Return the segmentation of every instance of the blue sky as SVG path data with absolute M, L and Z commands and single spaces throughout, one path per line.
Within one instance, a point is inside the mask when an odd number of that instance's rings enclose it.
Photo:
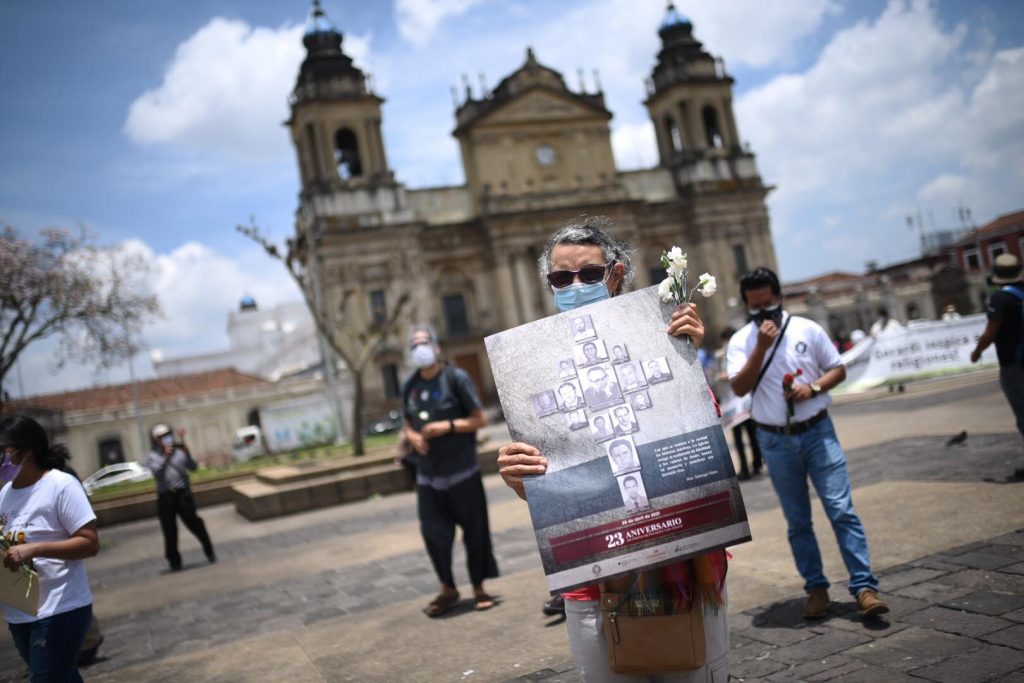
M 282 271 L 232 229 L 252 215 L 273 237 L 290 234 L 299 182 L 284 120 L 302 49 L 300 39 L 310 4 L 264 0 L 173 3 L 91 3 L 1 3 L 0 13 L 0 219 L 28 232 L 48 224 L 87 224 L 104 243 L 136 250 L 152 263 L 152 284 L 167 314 L 148 332 L 148 345 L 170 357 L 224 347 L 226 315 L 246 290 L 266 305 L 298 297 Z M 1024 25 L 1024 3 L 988 1 L 685 0 L 677 4 L 709 51 L 723 57 L 736 82 L 735 103 L 741 137 L 751 143 L 766 182 L 778 186 L 768 201 L 783 279 L 794 280 L 837 269 L 860 270 L 866 261 L 892 262 L 915 255 L 917 236 L 905 227 L 904 216 L 919 210 L 938 227 L 953 227 L 955 207 L 963 201 L 979 223 L 1020 207 L 1024 178 L 1024 42 L 1015 28 Z M 345 35 L 345 50 L 373 75 L 384 105 L 384 131 L 389 161 L 399 180 L 413 187 L 461 183 L 450 90 L 465 72 L 477 91 L 481 71 L 490 87 L 521 64 L 527 44 L 575 88 L 580 66 L 591 90 L 596 67 L 613 114 L 613 144 L 620 169 L 655 164 L 653 136 L 641 99 L 660 44 L 656 32 L 666 4 L 660 0 L 512 0 L 397 0 L 390 2 L 323 1 L 329 17 Z M 123 378 L 123 369 L 100 373 L 74 366 L 50 373 L 53 344 L 35 347 L 21 363 L 25 392 L 31 394 Z M 140 356 L 136 366 L 146 375 L 149 362 Z

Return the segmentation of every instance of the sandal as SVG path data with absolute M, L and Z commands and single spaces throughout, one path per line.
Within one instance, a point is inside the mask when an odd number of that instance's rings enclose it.
M 440 594 L 422 610 L 428 617 L 435 618 L 444 614 L 453 608 L 458 602 L 460 597 L 457 592 L 451 595 Z
M 486 593 L 482 593 L 474 596 L 474 609 L 478 611 L 484 611 L 496 606 L 497 602 L 494 597 Z

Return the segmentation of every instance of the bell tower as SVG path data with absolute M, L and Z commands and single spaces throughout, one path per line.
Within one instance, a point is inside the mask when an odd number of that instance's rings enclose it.
M 733 111 L 732 98 L 733 79 L 725 71 L 724 62 L 708 53 L 694 36 L 692 23 L 669 2 L 665 17 L 659 29 L 662 46 L 657 57 L 657 63 L 647 84 L 648 97 L 645 102 L 654 125 L 661 166 L 673 169 L 677 184 L 684 186 L 701 179 L 720 180 L 730 177 L 737 180 L 748 175 L 752 168 L 738 168 L 737 161 L 746 160 L 741 166 L 753 166 L 753 157 L 741 145 Z M 714 171 L 714 177 L 705 177 L 709 171 Z
M 300 68 L 296 84 L 290 98 L 291 116 L 287 122 L 297 154 L 304 198 L 345 190 L 368 189 L 395 183 L 388 167 L 381 130 L 381 105 L 385 102 L 368 87 L 366 76 L 342 50 L 343 36 L 328 19 L 318 0 L 314 0 L 303 41 L 307 54 Z

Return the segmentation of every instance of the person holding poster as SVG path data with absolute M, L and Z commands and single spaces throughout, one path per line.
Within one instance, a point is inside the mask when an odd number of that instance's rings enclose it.
M 475 434 L 486 422 L 475 386 L 466 372 L 441 362 L 436 335 L 431 327 L 413 327 L 409 340 L 410 361 L 417 369 L 403 384 L 404 433 L 416 455 L 416 490 L 421 532 L 430 559 L 441 584 L 439 593 L 423 610 L 428 617 L 437 617 L 449 611 L 459 600 L 451 565 L 456 526 L 462 527 L 468 571 L 473 586 L 475 610 L 487 610 L 497 603 L 484 589 L 484 580 L 498 577 L 498 567 L 492 551 L 486 497 L 479 468 Z
M 546 243 L 539 265 L 545 283 L 551 287 L 556 307 L 563 311 L 571 310 L 621 294 L 633 279 L 634 271 L 630 247 L 610 236 L 611 223 L 606 219 L 588 218 L 562 227 Z M 724 550 L 719 550 L 646 573 L 676 600 L 681 595 L 704 596 L 703 601 L 692 604 L 701 608 L 704 621 L 707 663 L 699 669 L 660 676 L 658 680 L 687 681 L 726 680 L 728 676 L 728 652 L 727 595 L 725 586 L 726 558 Z M 563 594 L 571 651 L 581 678 L 587 681 L 636 680 L 630 677 L 620 677 L 611 671 L 601 613 L 599 581 Z M 501 447 L 498 458 L 499 472 L 506 484 L 525 500 L 524 477 L 545 475 L 548 462 L 543 453 L 530 444 L 515 442 Z M 678 307 L 673 313 L 666 331 L 661 320 L 652 320 L 650 329 L 676 336 L 688 335 L 697 348 L 704 337 L 704 326 L 693 304 Z M 623 499 L 632 499 L 623 482 Z M 635 492 L 637 503 L 643 494 L 638 485 Z
M 83 681 L 76 668 L 79 651 L 92 620 L 92 596 L 83 560 L 96 555 L 100 548 L 95 515 L 78 478 L 65 471 L 70 456 L 63 446 L 51 446 L 45 431 L 37 422 L 25 416 L 15 415 L 0 421 L 0 450 L 4 455 L 0 467 L 0 480 L 6 482 L 0 492 L 0 517 L 5 535 L 13 541 L 3 558 L 4 568 L 12 572 L 22 572 L 30 562 L 38 576 L 38 608 L 33 615 L 4 603 L 4 612 L 16 649 L 28 667 L 32 681 Z
M 818 543 L 813 530 L 807 479 L 811 480 L 831 522 L 845 564 L 850 574 L 848 588 L 865 617 L 888 613 L 888 608 L 878 595 L 878 580 L 871 570 L 866 533 L 853 504 L 845 456 L 826 408 L 832 403 L 828 391 L 843 381 L 846 373 L 838 352 L 823 328 L 809 319 L 790 315 L 782 309 L 781 287 L 774 272 L 762 266 L 742 277 L 739 290 L 752 320 L 730 339 L 727 354 L 728 375 L 733 391 L 740 397 L 752 393 L 752 418 L 757 426 L 756 437 L 788 525 L 789 544 L 808 596 L 803 611 L 805 619 L 825 618 L 830 602 Z M 800 370 L 807 383 L 793 381 Z M 790 389 L 783 391 L 788 378 Z

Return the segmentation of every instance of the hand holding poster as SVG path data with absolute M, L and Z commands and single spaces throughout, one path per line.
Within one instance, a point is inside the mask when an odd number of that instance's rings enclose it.
M 751 540 L 746 514 L 722 429 L 694 349 L 689 340 L 665 333 L 674 306 L 662 304 L 654 287 L 532 322 L 485 339 L 498 392 L 512 439 L 535 446 L 549 460 L 546 475 L 526 479 L 525 488 L 544 569 L 552 592 L 589 584 L 628 572 L 684 559 L 713 549 Z

